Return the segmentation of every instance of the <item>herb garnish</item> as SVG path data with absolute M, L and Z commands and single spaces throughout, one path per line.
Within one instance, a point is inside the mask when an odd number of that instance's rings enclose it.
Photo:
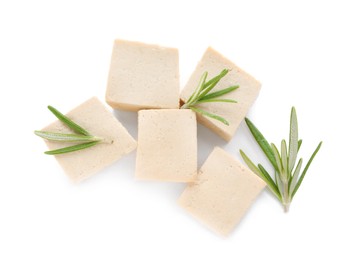
M 199 104 L 210 102 L 220 102 L 237 103 L 237 101 L 230 99 L 218 98 L 237 89 L 240 86 L 231 86 L 221 90 L 209 93 L 218 83 L 229 71 L 228 69 L 225 69 L 220 72 L 221 73 L 208 81 L 206 81 L 207 79 L 208 72 L 204 72 L 201 77 L 198 85 L 193 93 L 189 98 L 185 104 L 180 109 L 190 109 L 205 116 L 215 119 L 225 124 L 225 125 L 229 125 L 229 122 L 224 118 L 199 108 L 200 107 L 195 107 Z
M 298 139 L 298 127 L 296 111 L 292 106 L 290 120 L 290 127 L 289 144 L 288 149 L 284 138 L 281 142 L 281 153 L 278 152 L 277 146 L 272 143 L 271 146 L 262 134 L 248 118 L 244 119 L 253 136 L 263 151 L 273 167 L 275 172 L 274 176 L 275 176 L 274 180 L 261 164 L 255 165 L 241 149 L 240 152 L 243 159 L 251 170 L 265 181 L 270 190 L 278 199 L 283 204 L 285 212 L 287 212 L 290 204 L 295 194 L 299 188 L 304 178 L 307 171 L 315 156 L 321 147 L 322 142 L 320 142 L 300 175 L 302 164 L 302 158 L 299 159 L 296 168 L 295 166 L 297 155 L 303 141 Z
M 48 106 L 48 109 L 63 123 L 76 133 L 74 134 L 70 134 L 58 133 L 43 131 L 35 131 L 34 133 L 39 136 L 47 140 L 59 142 L 75 142 L 80 144 L 78 144 L 59 149 L 44 152 L 46 153 L 44 154 L 53 155 L 67 153 L 84 149 L 91 147 L 102 142 L 105 139 L 95 136 L 91 135 L 88 131 L 83 128 L 64 115 L 52 106 Z

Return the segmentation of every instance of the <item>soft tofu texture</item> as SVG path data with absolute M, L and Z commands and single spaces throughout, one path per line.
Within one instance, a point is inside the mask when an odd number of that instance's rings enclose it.
M 114 108 L 125 110 L 136 111 L 141 109 L 156 108 L 179 108 L 179 59 L 178 50 L 174 48 L 168 48 L 155 45 L 141 43 L 121 40 L 115 40 L 112 54 L 106 94 L 106 100 L 108 104 Z
M 263 181 L 239 162 L 219 147 L 216 147 L 204 163 L 199 172 L 195 183 L 191 183 L 184 191 L 179 199 L 179 204 L 197 219 L 219 234 L 224 236 L 228 235 L 235 226 L 240 220 L 254 200 L 266 185 Z
M 197 117 L 198 121 L 212 130 L 227 141 L 230 141 L 241 122 L 243 120 L 252 104 L 253 104 L 259 93 L 261 85 L 258 81 L 238 67 L 232 62 L 210 47 L 209 47 L 204 54 L 201 60 L 181 93 L 181 100 L 184 102 L 191 96 L 199 82 L 202 75 L 206 70 L 208 73 L 208 79 L 210 79 L 217 75 L 224 69 L 229 69 L 228 73 L 216 86 L 211 93 L 224 88 L 235 85 L 239 85 L 238 89 L 221 97 L 222 98 L 227 98 L 236 100 L 239 103 L 226 103 L 220 102 L 206 103 L 199 105 L 200 108 L 223 117 L 229 122 L 229 126 L 226 125 L 216 120 L 198 114 Z
M 161 110 L 145 110 L 139 111 L 138 128 L 138 145 L 136 163 L 136 178 L 141 179 L 178 182 L 188 182 L 193 181 L 197 173 L 197 138 L 196 117 L 194 112 L 190 110 L 170 109 L 163 109 Z
M 73 182 L 79 182 L 91 176 L 100 170 L 116 161 L 136 148 L 136 141 L 130 135 L 124 127 L 102 103 L 95 97 L 88 100 L 65 115 L 88 131 L 93 135 L 105 138 L 105 142 L 86 149 L 59 155 L 55 155 L 56 159 Z M 56 121 L 42 130 L 47 131 L 63 133 L 72 133 L 72 131 L 60 121 Z M 50 150 L 62 148 L 71 145 L 70 143 L 60 143 L 48 141 L 46 143 Z

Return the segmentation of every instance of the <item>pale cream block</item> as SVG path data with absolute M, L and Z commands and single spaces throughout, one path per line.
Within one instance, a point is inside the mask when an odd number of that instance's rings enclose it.
M 136 178 L 141 179 L 178 182 L 189 182 L 193 180 L 197 173 L 197 138 L 196 117 L 194 112 L 190 110 L 170 109 L 162 109 L 160 110 L 143 110 L 139 111 L 138 128 L 138 145 L 136 163 Z
M 101 102 L 97 98 L 93 97 L 80 105 L 65 115 L 85 129 L 92 135 L 105 138 L 105 142 L 86 149 L 64 154 L 55 155 L 57 160 L 72 181 L 78 182 L 89 177 L 100 170 L 116 161 L 136 148 L 136 141 L 130 135 L 125 128 Z M 74 133 L 60 121 L 56 121 L 43 129 L 43 131 L 47 131 L 63 133 Z M 70 143 L 60 143 L 48 141 L 46 143 L 50 150 L 62 148 L 71 145 Z
M 195 183 L 191 183 L 184 191 L 179 199 L 179 204 L 197 219 L 214 231 L 226 237 L 230 232 L 241 219 L 252 203 L 265 186 L 264 182 L 247 168 L 219 147 L 216 147 L 207 159 L 201 168 L 197 176 Z
M 231 140 L 242 120 L 243 120 L 252 104 L 253 104 L 259 93 L 261 85 L 258 81 L 237 66 L 232 62 L 210 47 L 209 47 L 204 54 L 201 60 L 198 64 L 194 72 L 187 83 L 181 94 L 181 100 L 184 102 L 191 96 L 197 85 L 203 73 L 207 70 L 209 79 L 217 75 L 224 69 L 228 69 L 230 70 L 226 76 L 222 79 L 212 91 L 213 92 L 234 85 L 239 85 L 240 87 L 236 90 L 221 97 L 235 100 L 239 103 L 205 103 L 198 106 L 201 108 L 208 111 L 223 117 L 231 124 L 228 126 L 214 119 L 197 114 L 198 121 L 212 130 L 227 141 Z
M 125 110 L 137 111 L 141 109 L 156 108 L 179 108 L 179 94 L 180 90 L 179 83 L 179 59 L 178 50 L 174 48 L 161 47 L 161 46 L 121 40 L 115 40 L 112 54 L 106 94 L 106 100 L 108 104 L 114 108 Z

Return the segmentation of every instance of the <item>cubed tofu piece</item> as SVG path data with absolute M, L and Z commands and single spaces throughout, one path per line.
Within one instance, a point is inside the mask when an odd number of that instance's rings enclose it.
M 254 200 L 266 185 L 263 181 L 248 169 L 222 149 L 217 146 L 207 159 L 201 168 L 194 183 L 189 184 L 179 199 L 179 204 L 197 219 L 219 234 L 224 236 L 228 235 L 233 228 L 241 219 Z
M 56 159 L 73 182 L 79 182 L 91 176 L 95 173 L 116 161 L 136 148 L 136 141 L 130 135 L 125 128 L 114 116 L 97 98 L 93 97 L 69 112 L 66 116 L 78 124 L 89 132 L 94 136 L 103 137 L 105 141 L 92 147 L 86 149 L 64 154 L 55 155 Z M 65 125 L 60 121 L 56 121 L 43 129 L 45 131 L 64 133 L 73 133 L 70 128 Z M 58 149 L 72 145 L 67 143 L 60 143 L 49 141 L 45 141 L 50 150 Z
M 196 117 L 193 111 L 186 109 L 162 109 L 158 110 L 143 110 L 139 111 L 138 134 L 138 145 L 136 163 L 136 178 L 141 179 L 178 182 L 188 182 L 193 181 L 197 173 L 197 138 Z
M 226 125 L 214 119 L 197 114 L 198 121 L 213 131 L 227 141 L 231 140 L 242 120 L 243 120 L 252 104 L 253 104 L 259 93 L 261 85 L 257 80 L 238 67 L 232 62 L 210 47 L 209 47 L 204 54 L 201 60 L 181 93 L 181 99 L 184 103 L 191 96 L 197 86 L 202 75 L 206 70 L 208 73 L 208 79 L 210 79 L 217 75 L 224 69 L 229 69 L 228 74 L 223 78 L 210 93 L 230 86 L 239 85 L 238 89 L 223 96 L 220 98 L 227 98 L 236 100 L 238 103 L 230 103 L 216 102 L 200 104 L 199 107 L 205 110 L 223 117 L 229 122 L 229 126 Z
M 109 105 L 117 109 L 136 111 L 143 109 L 162 108 L 179 108 L 179 94 L 180 90 L 179 83 L 179 59 L 178 50 L 174 48 L 168 48 L 155 45 L 141 43 L 121 40 L 115 40 L 112 54 L 106 94 L 106 100 Z

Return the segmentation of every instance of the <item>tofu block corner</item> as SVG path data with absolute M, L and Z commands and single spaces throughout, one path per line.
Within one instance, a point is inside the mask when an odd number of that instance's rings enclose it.
M 244 118 L 260 92 L 261 86 L 260 82 L 237 66 L 231 61 L 212 48 L 210 46 L 205 52 L 183 90 L 180 97 L 183 103 L 190 97 L 198 84 L 200 78 L 205 71 L 207 71 L 210 79 L 219 74 L 224 69 L 228 69 L 229 73 L 223 78 L 221 80 L 212 91 L 212 92 L 220 90 L 230 86 L 238 85 L 239 89 L 222 96 L 222 98 L 235 99 L 237 103 L 212 102 L 208 103 L 200 104 L 200 108 L 225 118 L 229 122 L 229 126 L 226 125 L 214 119 L 197 114 L 198 121 L 213 131 L 225 140 L 230 141 L 241 122 Z
M 92 134 L 104 138 L 104 142 L 86 149 L 64 154 L 54 155 L 58 162 L 72 181 L 77 183 L 91 176 L 102 169 L 116 161 L 136 148 L 137 143 L 124 127 L 105 106 L 97 98 L 93 97 L 67 113 L 66 116 L 87 130 Z M 60 121 L 56 121 L 43 129 L 45 131 L 64 133 L 74 133 Z M 59 149 L 67 146 L 69 144 L 46 141 L 47 145 L 50 150 Z
M 199 221 L 217 233 L 223 236 L 227 236 L 240 221 L 258 195 L 266 185 L 262 180 L 229 154 L 217 146 L 203 164 L 194 183 L 190 183 L 183 192 L 178 201 L 179 205 L 183 208 Z
M 197 136 L 196 117 L 194 112 L 188 109 L 161 109 L 159 110 L 143 110 L 139 111 L 138 126 L 138 145 L 136 163 L 136 171 L 135 175 L 137 179 L 178 182 L 189 182 L 193 181 L 197 173 Z
M 108 104 L 114 108 L 119 109 L 133 111 L 137 111 L 142 109 L 169 108 L 175 109 L 179 107 L 179 94 L 180 90 L 179 81 L 179 56 L 177 48 L 171 48 L 150 44 L 121 40 L 115 40 L 110 65 L 106 95 L 106 100 Z

